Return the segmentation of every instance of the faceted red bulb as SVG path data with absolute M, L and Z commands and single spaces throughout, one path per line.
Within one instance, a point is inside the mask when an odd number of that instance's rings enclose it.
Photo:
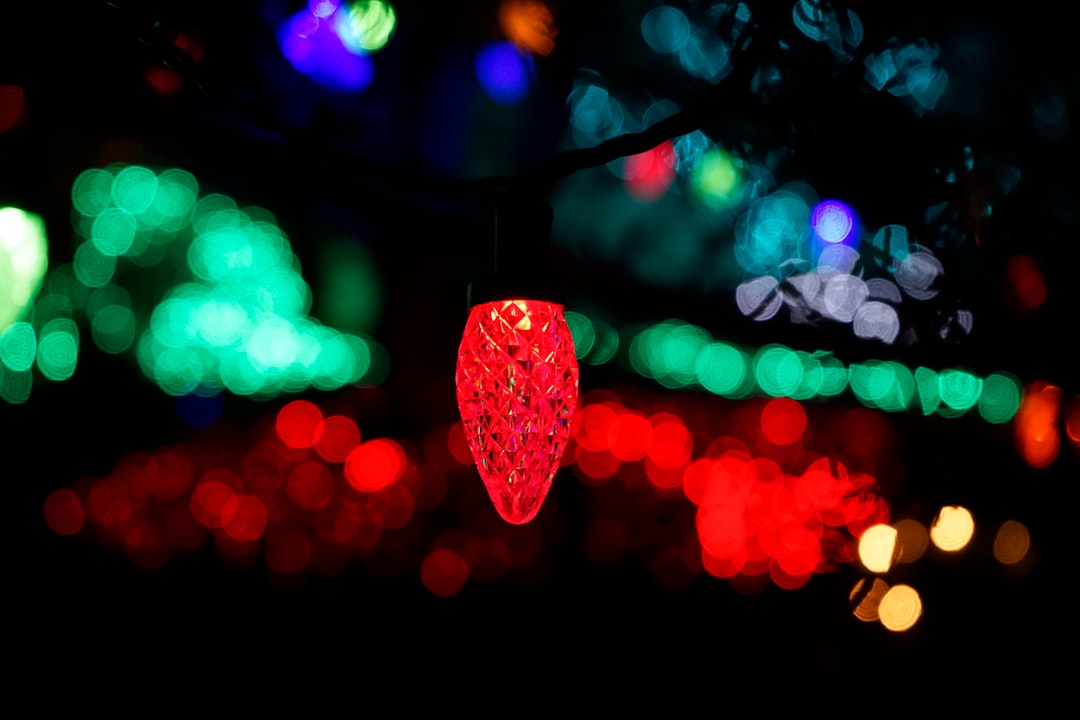
M 570 435 L 572 418 L 578 401 L 578 366 L 572 339 L 561 305 L 547 301 L 514 299 L 477 304 L 472 307 L 459 350 L 456 373 L 457 397 L 465 434 L 482 479 L 500 517 L 513 524 L 524 524 L 534 518 L 548 493 Z

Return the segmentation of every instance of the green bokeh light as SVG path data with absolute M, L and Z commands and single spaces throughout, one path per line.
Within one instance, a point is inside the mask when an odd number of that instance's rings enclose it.
M 586 364 L 597 365 L 602 365 L 614 359 L 620 347 L 620 336 L 618 330 L 606 322 L 593 319 L 592 324 L 595 335 L 595 340 L 590 353 L 585 359 Z
M 39 290 L 46 272 L 48 252 L 44 221 L 40 216 L 14 207 L 0 208 L 0 331 L 21 318 Z
M 112 189 L 114 178 L 113 174 L 103 169 L 94 168 L 82 172 L 73 183 L 72 192 L 72 202 L 75 209 L 82 214 L 89 217 L 95 217 L 112 204 Z
M 802 365 L 802 379 L 799 385 L 789 396 L 794 399 L 801 400 L 808 400 L 820 394 L 825 382 L 825 372 L 819 358 L 812 354 L 802 351 L 793 352 Z
M 118 172 L 113 181 L 111 191 L 111 195 L 116 207 L 132 214 L 138 214 L 147 210 L 153 202 L 156 193 L 158 181 L 154 172 L 148 168 L 132 165 L 124 168 Z
M 965 411 L 976 405 L 981 392 L 981 381 L 969 372 L 957 369 L 943 370 L 938 376 L 940 397 L 943 403 L 954 410 Z
M 1010 375 L 1002 373 L 994 373 L 985 378 L 982 385 L 982 391 L 978 400 L 978 410 L 980 414 L 987 422 L 998 424 L 1007 422 L 1013 418 L 1018 410 L 1022 399 L 1022 386 L 1018 379 Z
M 575 349 L 576 356 L 580 361 L 589 355 L 596 341 L 596 334 L 591 320 L 583 314 L 573 311 L 566 311 L 564 315 L 572 336 Z
M 720 148 L 712 148 L 704 153 L 694 166 L 690 179 L 691 186 L 698 197 L 710 207 L 717 209 L 726 208 L 736 201 L 741 185 L 741 174 L 739 162 Z
M 37 366 L 42 375 L 48 379 L 61 382 L 71 377 L 75 370 L 78 357 L 79 331 L 74 321 L 64 318 L 58 318 L 48 322 L 41 330 L 37 350 Z
M 867 406 L 881 409 L 888 412 L 898 412 L 908 408 L 914 395 L 915 381 L 910 370 L 901 364 L 889 361 L 871 361 L 851 365 L 849 369 L 850 387 L 857 398 Z
M 320 318 L 329 325 L 342 331 L 360 334 L 374 332 L 381 318 L 383 307 L 380 273 L 373 255 L 356 240 L 346 240 L 327 244 L 319 255 L 319 277 L 317 305 Z
M 33 365 L 37 349 L 37 340 L 32 324 L 25 322 L 15 322 L 0 333 L 0 360 L 10 371 L 21 372 L 30 370 Z
M 170 169 L 162 172 L 157 178 L 157 185 L 153 200 L 142 216 L 150 226 L 172 232 L 179 232 L 189 221 L 189 217 L 198 196 L 198 184 L 194 176 L 184 170 Z
M 29 399 L 32 389 L 33 381 L 33 374 L 29 371 L 15 371 L 0 364 L 0 399 L 11 404 L 23 404 Z
M 111 281 L 116 269 L 116 257 L 102 253 L 95 244 L 87 242 L 82 244 L 76 249 L 73 260 L 74 274 L 87 288 L 96 288 L 104 286 Z
M 749 359 L 742 351 L 724 342 L 711 342 L 702 349 L 696 360 L 695 366 L 698 382 L 711 393 L 730 398 L 745 397 L 753 388 L 753 375 L 748 371 Z
M 32 321 L 36 330 L 40 333 L 41 329 L 50 321 L 57 318 L 70 319 L 74 313 L 70 297 L 55 293 L 51 293 L 47 295 L 39 295 L 34 304 Z
M 654 377 L 664 386 L 673 389 L 683 388 L 697 381 L 696 363 L 698 354 L 712 340 L 704 330 L 696 326 L 677 320 L 669 320 L 653 327 L 642 334 L 645 344 L 643 348 L 644 360 Z
M 758 385 L 764 393 L 773 397 L 792 397 L 804 383 L 804 368 L 802 360 L 794 351 L 781 345 L 771 344 L 760 348 L 754 358 L 754 375 Z
M 937 372 L 924 367 L 919 367 L 915 370 L 914 377 L 920 406 L 924 415 L 929 415 L 937 411 L 941 403 L 940 384 Z
M 339 34 L 347 48 L 355 52 L 376 52 L 386 45 L 396 26 L 396 15 L 390 4 L 381 0 L 360 0 L 351 4 L 339 28 Z
M 117 354 L 127 351 L 132 345 L 135 335 L 135 319 L 130 307 L 118 304 L 112 304 L 100 309 L 93 317 L 91 323 L 91 335 L 97 346 L 103 351 L 110 354 Z
M 824 351 L 819 351 L 812 354 L 821 367 L 821 385 L 817 393 L 823 397 L 831 397 L 839 395 L 848 388 L 849 374 L 843 363 L 832 354 Z
M 119 208 L 111 207 L 104 210 L 96 217 L 91 228 L 91 240 L 96 247 L 103 255 L 116 257 L 125 254 L 132 247 L 137 229 L 136 218 L 129 212 Z

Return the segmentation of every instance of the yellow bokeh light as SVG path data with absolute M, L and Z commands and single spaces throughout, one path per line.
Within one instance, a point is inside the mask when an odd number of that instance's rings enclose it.
M 929 531 L 931 539 L 938 548 L 950 552 L 959 551 L 968 545 L 974 533 L 974 521 L 970 511 L 960 506 L 943 506 Z
M 922 613 L 922 603 L 918 592 L 908 585 L 900 584 L 887 589 L 878 606 L 879 621 L 888 629 L 895 632 L 901 632 L 910 629 L 918 620 Z
M 885 573 L 890 569 L 896 557 L 897 551 L 897 530 L 889 525 L 879 524 L 867 529 L 859 539 L 858 550 L 860 560 L 866 569 L 875 573 Z
M 1007 520 L 1001 526 L 996 534 L 993 549 L 994 557 L 1003 564 L 1010 565 L 1017 564 L 1026 556 L 1030 546 L 1030 534 L 1025 525 L 1015 520 Z
M 894 524 L 897 534 L 897 544 L 899 549 L 897 562 L 909 564 L 913 563 L 922 557 L 929 544 L 929 535 L 925 527 L 917 521 L 909 518 L 900 520 Z
M 866 622 L 874 622 L 879 620 L 879 613 L 878 609 L 882 599 L 890 587 L 881 578 L 875 578 L 865 590 L 865 594 L 860 595 L 868 583 L 866 578 L 858 580 L 850 595 L 850 600 L 854 604 L 853 613 L 857 619 Z

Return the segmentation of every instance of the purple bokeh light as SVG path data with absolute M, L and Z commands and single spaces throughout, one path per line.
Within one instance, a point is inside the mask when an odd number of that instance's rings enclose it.
M 335 15 L 341 11 L 339 6 L 324 17 L 317 16 L 310 8 L 304 8 L 283 22 L 278 28 L 278 41 L 284 55 L 295 68 L 317 82 L 333 90 L 344 92 L 358 92 L 369 86 L 374 77 L 374 65 L 369 55 L 355 53 L 348 48 L 336 31 Z M 319 12 L 324 12 L 329 8 L 321 7 Z

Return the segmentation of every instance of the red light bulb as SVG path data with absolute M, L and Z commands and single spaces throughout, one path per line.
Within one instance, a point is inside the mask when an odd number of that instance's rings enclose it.
M 571 422 L 578 401 L 578 366 L 572 338 L 561 305 L 550 301 L 513 299 L 482 303 L 472 306 L 459 349 L 456 372 L 457 397 L 465 434 L 485 487 L 500 516 L 512 524 L 525 524 L 534 518 L 547 495 L 570 436 Z

